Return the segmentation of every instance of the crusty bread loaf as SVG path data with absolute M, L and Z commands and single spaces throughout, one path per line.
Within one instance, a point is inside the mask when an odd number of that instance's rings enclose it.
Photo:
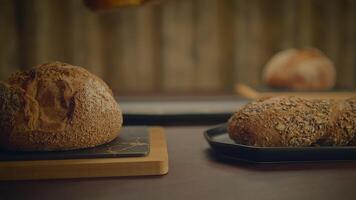
M 316 49 L 309 48 L 305 49 L 289 49 L 279 52 L 269 60 L 264 69 L 263 74 L 263 80 L 268 86 L 282 88 L 286 88 L 300 90 L 324 90 L 334 88 L 336 77 L 336 72 L 333 64 L 330 59 L 325 56 L 322 52 Z
M 288 146 L 296 147 L 318 145 L 351 145 L 355 143 L 356 137 L 356 98 L 336 101 L 335 100 L 307 99 L 292 97 L 272 97 L 274 98 L 264 99 L 248 104 L 234 114 L 228 121 L 228 129 L 229 135 L 235 142 L 246 145 L 267 147 Z
M 108 86 L 99 78 L 82 68 L 58 62 L 44 64 L 24 72 L 17 73 L 10 77 L 7 82 L 0 82 L 0 147 L 11 150 L 40 151 L 66 150 L 90 147 L 106 143 L 117 137 L 122 124 L 122 114 Z

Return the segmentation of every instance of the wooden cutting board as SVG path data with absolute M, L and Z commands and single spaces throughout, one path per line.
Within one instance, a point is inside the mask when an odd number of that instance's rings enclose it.
M 168 173 L 168 155 L 164 129 L 159 127 L 149 127 L 150 143 L 150 151 L 148 155 L 143 157 L 131 157 L 109 158 L 72 159 L 52 160 L 41 160 L 19 161 L 0 161 L 0 180 L 23 180 L 46 179 L 86 178 L 95 177 L 106 177 L 129 176 L 158 175 L 163 175 Z
M 356 97 L 356 92 L 354 91 L 328 91 L 316 92 L 318 91 L 313 92 L 285 91 L 259 91 L 249 86 L 244 84 L 239 83 L 235 85 L 235 91 L 237 94 L 250 99 L 256 99 L 268 97 L 281 96 L 294 96 L 313 99 L 314 98 L 325 98 L 330 99 L 328 98 L 337 99 L 344 99 L 354 97 Z

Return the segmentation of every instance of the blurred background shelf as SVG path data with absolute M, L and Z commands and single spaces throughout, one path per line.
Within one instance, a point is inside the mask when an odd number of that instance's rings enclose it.
M 240 107 L 248 103 L 248 99 L 230 95 L 190 96 L 154 96 L 145 96 L 125 97 L 121 96 L 117 97 L 124 115 L 124 125 L 188 125 L 217 124 L 226 122 L 231 115 L 235 111 Z

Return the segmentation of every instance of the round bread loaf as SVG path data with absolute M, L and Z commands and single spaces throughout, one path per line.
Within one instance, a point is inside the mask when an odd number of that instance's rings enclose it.
M 101 79 L 82 68 L 59 62 L 53 62 L 38 66 L 27 71 L 14 74 L 9 78 L 7 82 L 0 82 L 0 147 L 11 150 L 36 151 L 44 151 L 67 150 L 91 147 L 106 143 L 111 141 L 118 136 L 120 130 L 122 125 L 122 114 L 117 103 L 113 97 L 112 91 L 109 88 Z
M 330 89 L 335 86 L 336 72 L 333 63 L 320 51 L 316 49 L 309 48 L 305 49 L 290 49 L 279 52 L 269 60 L 265 67 L 263 74 L 263 81 L 269 86 L 273 87 L 286 88 L 300 90 L 323 90 Z

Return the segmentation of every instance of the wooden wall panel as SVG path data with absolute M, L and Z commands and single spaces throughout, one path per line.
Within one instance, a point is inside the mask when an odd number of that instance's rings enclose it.
M 196 80 L 196 52 L 194 47 L 196 39 L 195 36 L 195 32 L 194 3 L 191 1 L 169 1 L 163 5 L 162 18 L 162 56 L 163 74 L 162 72 L 163 80 L 162 84 L 165 91 L 180 90 L 189 90 L 194 89 Z
M 68 30 L 68 23 L 71 19 L 68 18 L 68 9 L 65 9 L 68 1 L 56 0 L 52 1 L 30 0 L 28 1 L 18 1 L 19 10 L 18 12 L 19 18 L 18 20 L 20 24 L 19 31 L 21 43 L 20 47 L 21 51 L 20 50 L 22 64 L 21 68 L 27 68 L 45 62 L 59 60 L 65 62 L 70 62 L 69 56 L 70 52 L 68 50 L 70 28 Z
M 104 65 L 107 65 L 105 78 L 114 91 L 121 92 L 128 92 L 153 91 L 155 86 L 155 79 L 160 70 L 158 58 L 159 50 L 159 41 L 157 38 L 160 34 L 160 27 L 156 17 L 160 15 L 160 8 L 151 7 L 129 8 L 125 8 L 116 12 L 110 11 L 101 13 L 101 21 L 103 24 L 101 35 L 102 50 L 104 55 Z
M 222 50 L 220 46 L 220 32 L 218 12 L 219 10 L 218 1 L 212 0 L 198 0 L 195 5 L 196 12 L 195 16 L 196 16 L 194 28 L 195 28 L 195 38 L 196 42 L 195 51 L 196 60 L 195 81 L 196 86 L 195 86 L 197 90 L 205 90 L 208 88 L 211 90 L 219 90 L 223 85 L 222 78 L 220 72 L 220 68 L 225 66 L 220 66 L 220 58 Z
M 45 5 L 39 5 L 39 3 L 34 0 L 27 1 L 15 1 L 16 3 L 16 19 L 17 33 L 19 44 L 19 66 L 13 66 L 19 69 L 25 69 L 38 63 L 40 54 L 43 56 L 44 52 L 39 52 L 39 49 L 41 49 L 42 43 L 39 39 L 41 37 L 43 42 L 47 40 L 48 35 L 44 35 L 43 26 L 46 23 L 44 19 L 40 21 L 40 7 Z
M 336 68 L 338 69 L 338 73 L 337 78 L 339 79 L 339 83 L 343 82 L 342 81 L 340 76 L 343 66 L 340 65 L 340 57 L 343 49 L 340 45 L 341 33 L 342 29 L 341 25 L 343 20 L 341 17 L 340 3 L 335 1 L 329 1 L 326 7 L 324 22 L 326 29 L 325 27 L 324 37 L 323 41 L 325 45 L 325 49 L 323 49 L 325 52 L 331 59 L 334 63 Z
M 104 64 L 105 66 L 104 79 L 111 87 L 115 91 L 120 91 L 124 89 L 123 84 L 123 73 L 121 73 L 121 65 L 122 55 L 121 51 L 123 47 L 121 43 L 121 36 L 120 31 L 123 27 L 122 28 L 121 22 L 122 18 L 121 17 L 122 13 L 109 11 L 111 12 L 101 13 L 100 17 L 101 29 L 101 39 L 103 47 L 102 49 Z
M 300 22 L 296 25 L 298 26 L 297 30 L 297 41 L 298 47 L 306 47 L 313 46 L 313 15 L 312 4 L 313 2 L 309 0 L 300 0 L 297 5 L 298 13 L 297 12 L 298 22 Z
M 340 28 L 339 37 L 339 41 L 338 39 L 340 49 L 337 55 L 339 56 L 337 64 L 338 66 L 338 85 L 342 87 L 349 87 L 353 85 L 356 86 L 356 26 L 356 1 L 342 1 L 340 8 L 340 12 L 341 18 L 339 24 Z
M 0 1 L 0 80 L 5 80 L 9 75 L 17 70 L 19 70 L 15 67 L 19 65 L 18 59 L 19 60 L 18 38 L 17 38 L 15 5 L 14 1 L 9 0 Z
M 297 12 L 298 10 L 296 8 L 298 4 L 298 1 L 292 0 L 285 0 L 281 2 L 282 8 L 283 6 L 282 11 L 279 15 L 282 19 L 283 20 L 281 25 L 282 32 L 283 34 L 280 39 L 282 40 L 281 47 L 281 49 L 292 48 L 297 46 L 297 30 L 298 28 L 297 23 L 298 21 L 297 16 Z
M 282 49 L 290 47 L 292 45 L 285 47 L 283 45 L 285 38 L 283 38 L 284 34 L 283 25 L 285 19 L 282 14 L 284 10 L 284 5 L 283 7 L 284 0 L 274 0 L 274 4 L 267 1 L 261 1 L 261 13 L 262 21 L 261 25 L 262 33 L 262 37 L 261 41 L 264 45 L 263 54 L 261 58 L 262 63 L 260 64 L 262 65 L 274 54 Z
M 236 5 L 237 10 L 236 13 L 236 20 L 235 33 L 237 38 L 236 41 L 236 53 L 235 51 L 236 59 L 236 64 L 237 70 L 235 70 L 235 74 L 237 74 L 237 81 L 249 84 L 249 85 L 256 86 L 260 84 L 260 80 L 262 65 L 262 57 L 264 49 L 264 32 L 262 28 L 262 22 L 261 9 L 262 11 L 261 1 L 255 0 L 249 1 L 239 1 Z
M 229 0 L 227 1 L 218 1 L 217 7 L 218 7 L 217 17 L 218 19 L 217 24 L 218 22 L 219 52 L 215 52 L 219 54 L 219 60 L 218 65 L 220 74 L 221 88 L 218 89 L 222 90 L 231 91 L 235 82 L 235 58 L 236 54 L 235 49 L 236 38 L 235 29 L 235 9 L 236 11 L 235 4 L 236 2 L 233 0 Z
M 137 19 L 137 29 L 138 35 L 137 42 L 138 40 L 137 49 L 134 53 L 133 59 L 137 61 L 134 65 L 128 68 L 129 73 L 132 73 L 131 70 L 136 64 L 137 70 L 136 74 L 140 76 L 134 76 L 133 80 L 136 82 L 140 82 L 140 87 L 137 88 L 141 91 L 154 91 L 155 83 L 155 79 L 158 75 L 157 71 L 161 69 L 158 65 L 161 63 L 157 60 L 160 58 L 160 53 L 159 49 L 160 41 L 159 39 L 160 35 L 160 24 L 156 22 L 160 14 L 160 10 L 157 6 L 156 8 L 151 6 L 152 7 L 144 7 L 140 8 Z M 134 88 L 131 89 L 134 90 Z
M 107 69 L 103 55 L 104 51 L 103 43 L 101 35 L 102 31 L 101 27 L 100 14 L 92 12 L 88 9 L 84 7 L 81 1 L 65 0 L 66 4 L 66 9 L 68 9 L 68 23 L 67 27 L 70 31 L 69 30 L 67 38 L 68 48 L 68 61 L 76 65 L 81 66 L 85 66 L 90 72 L 94 73 L 100 77 L 104 78 L 104 74 Z
M 264 64 L 276 52 L 286 48 L 314 46 L 322 50 L 334 61 L 338 74 L 337 86 L 344 87 L 356 86 L 356 2 L 352 0 L 275 0 L 271 1 L 255 0 L 176 0 L 164 1 L 160 4 L 150 4 L 139 7 L 129 7 L 106 11 L 94 12 L 84 6 L 83 1 L 61 0 L 38 0 L 16 1 L 4 0 L 0 2 L 0 79 L 6 78 L 12 72 L 45 62 L 57 60 L 85 67 L 102 78 L 117 92 L 204 91 L 231 90 L 235 81 L 257 86 L 262 84 L 261 75 Z
M 112 51 L 114 57 L 118 58 L 117 61 L 118 65 L 112 80 L 120 79 L 121 81 L 120 85 L 118 86 L 115 85 L 114 88 L 118 87 L 122 90 L 141 89 L 145 84 L 147 80 L 143 79 L 144 75 L 144 71 L 139 70 L 143 68 L 137 62 L 140 58 L 138 53 L 139 43 L 139 35 L 141 34 L 138 30 L 138 11 L 133 13 L 131 8 L 120 10 L 119 15 L 120 20 L 117 27 L 118 33 L 113 37 L 118 37 L 117 45 L 113 53 Z
M 329 4 L 325 3 L 325 1 L 321 0 L 315 0 L 317 1 L 312 1 L 310 5 L 313 12 L 311 14 L 311 18 L 312 20 L 311 25 L 312 31 L 311 29 L 312 37 L 312 46 L 321 49 L 324 53 L 328 54 L 326 45 L 327 46 L 328 45 L 326 41 L 327 37 L 328 25 L 331 23 L 327 23 L 330 17 L 328 11 Z

